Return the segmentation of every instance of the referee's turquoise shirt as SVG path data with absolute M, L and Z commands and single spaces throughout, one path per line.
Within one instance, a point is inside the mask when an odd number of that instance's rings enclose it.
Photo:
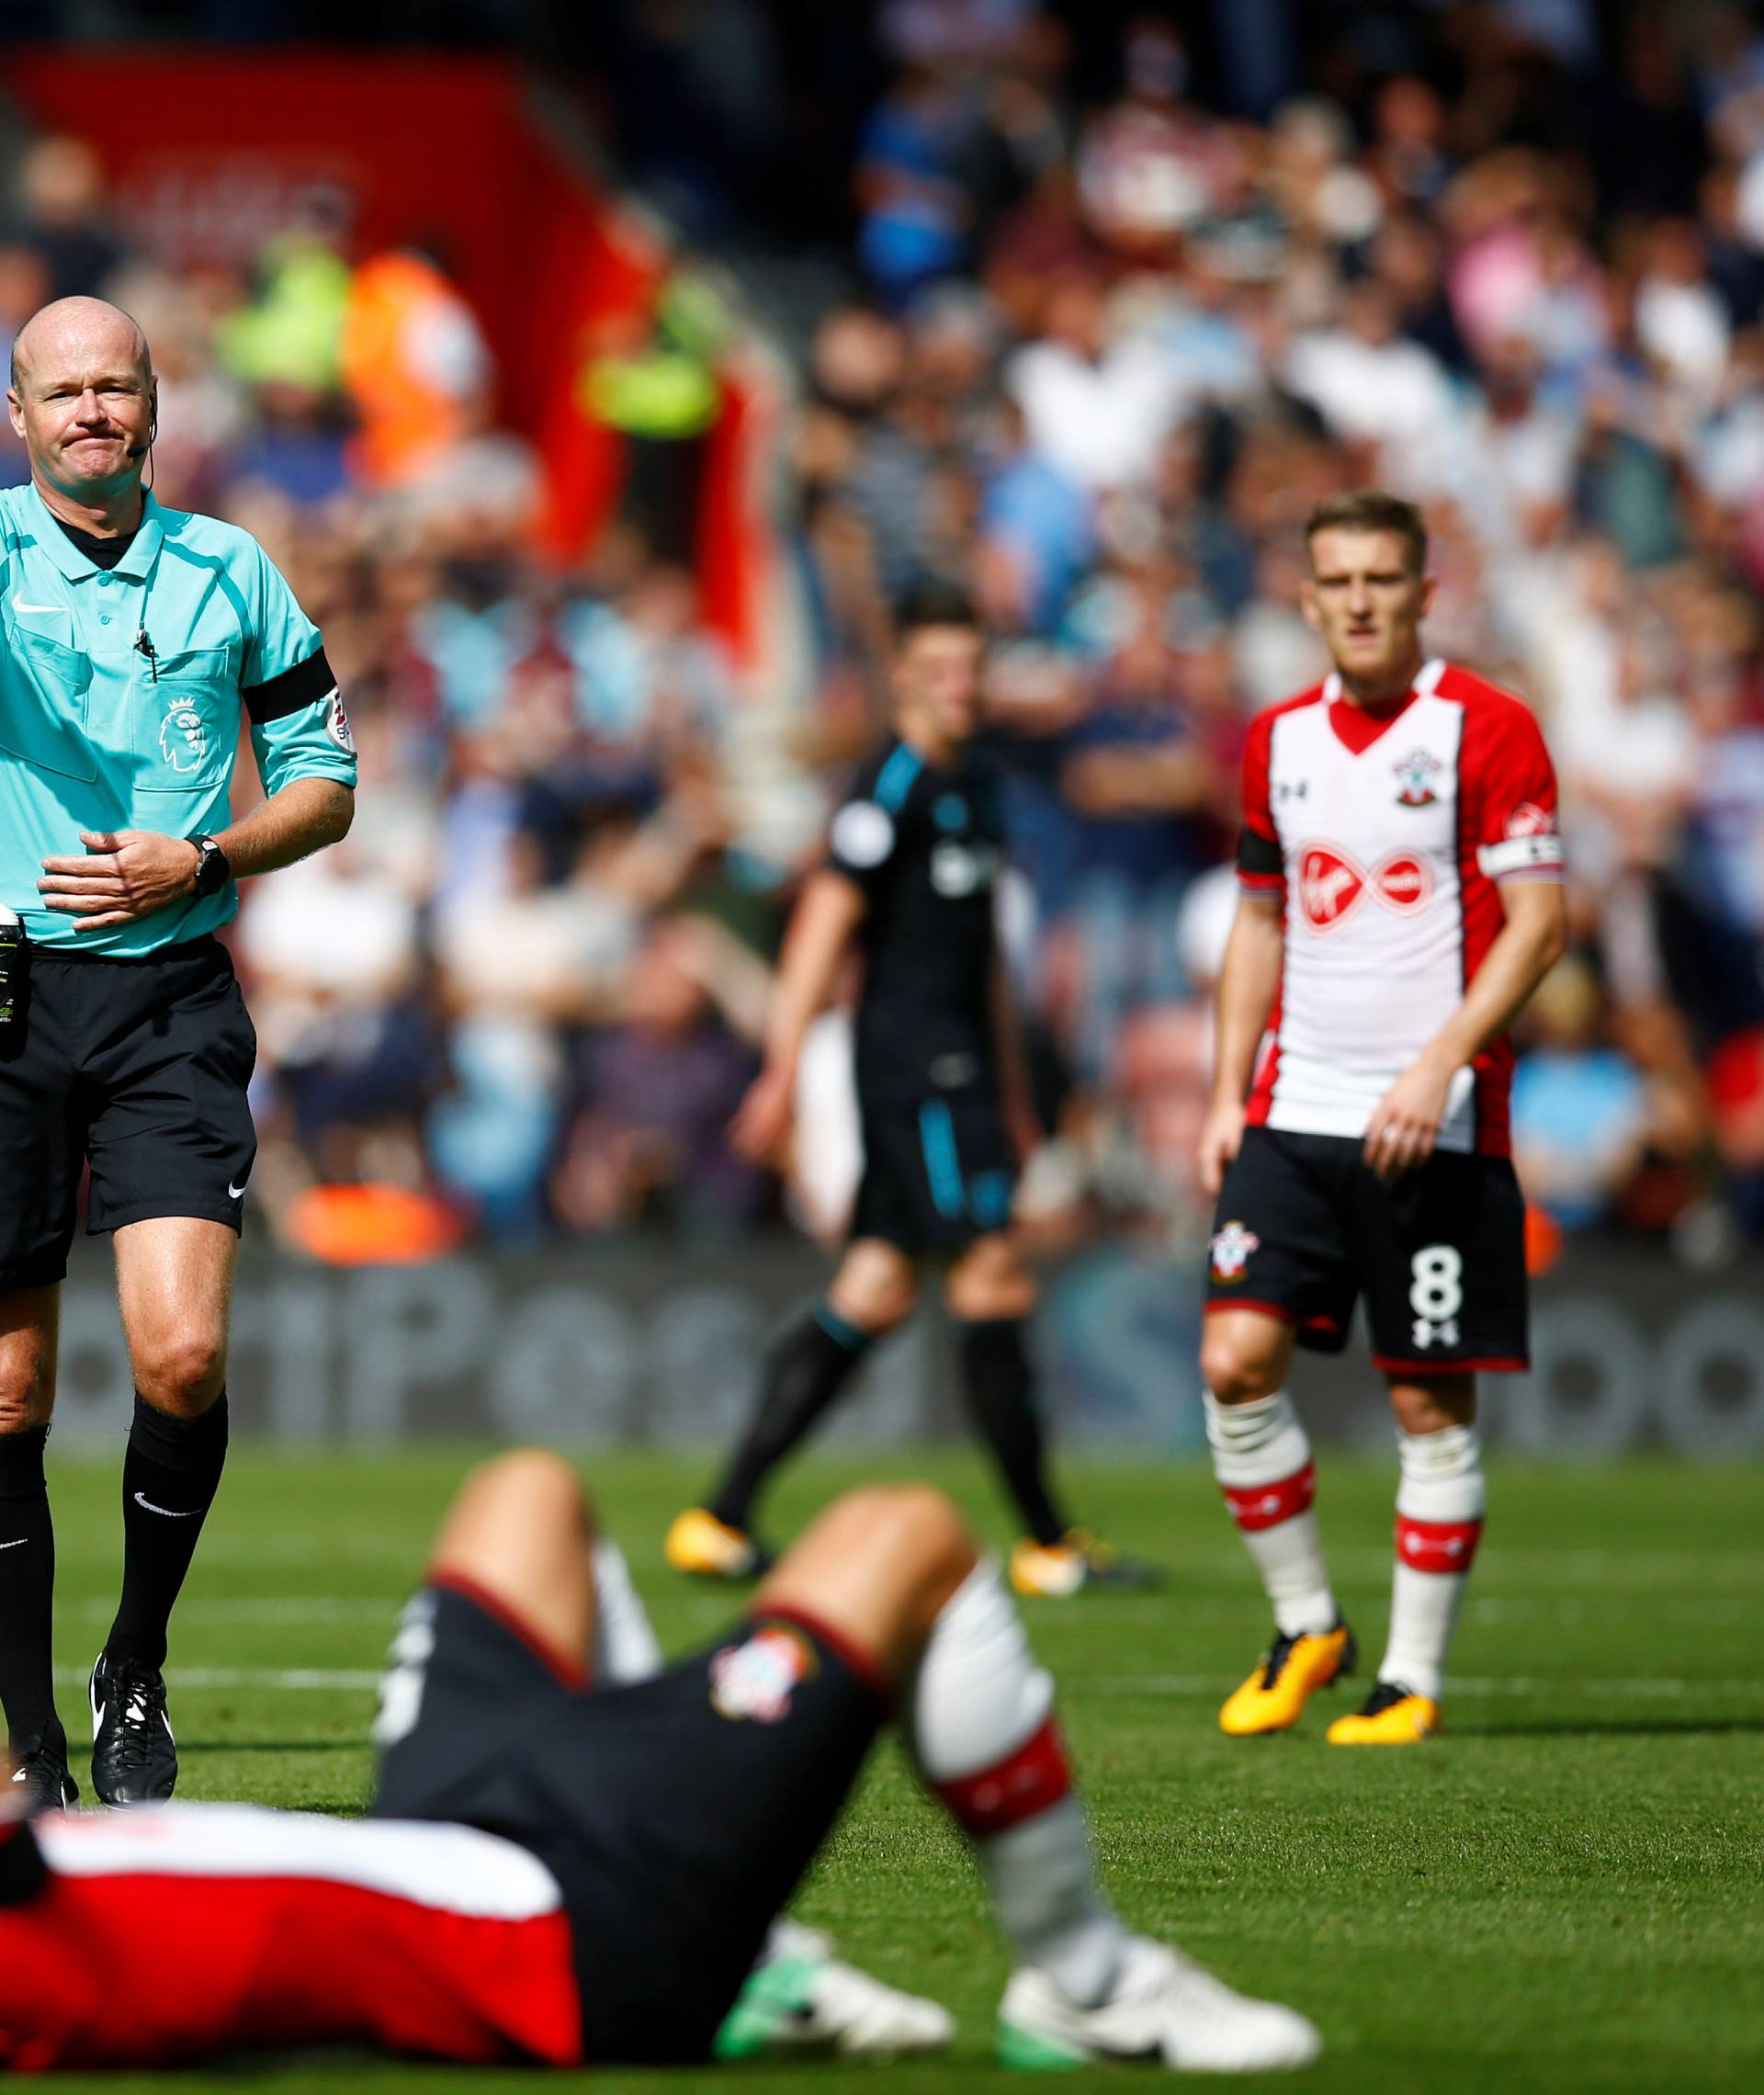
M 185 900 L 129 924 L 80 934 L 71 915 L 45 909 L 38 887 L 43 857 L 80 853 L 80 831 L 145 830 L 187 838 L 229 826 L 229 788 L 244 719 L 266 795 L 305 776 L 356 783 L 354 740 L 317 631 L 270 560 L 248 532 L 216 519 L 164 507 L 148 493 L 138 534 L 114 570 L 100 569 L 66 536 L 31 485 L 0 491 L 0 901 L 21 916 L 32 943 L 117 957 L 139 956 L 212 931 L 236 914 L 237 887 Z

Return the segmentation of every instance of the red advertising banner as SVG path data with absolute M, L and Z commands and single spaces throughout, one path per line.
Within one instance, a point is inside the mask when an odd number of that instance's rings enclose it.
M 271 236 L 300 220 L 316 196 L 341 209 L 355 259 L 410 243 L 439 243 L 452 279 L 476 311 L 495 359 L 499 422 L 533 441 L 544 468 L 548 495 L 541 538 L 555 558 L 571 561 L 590 546 L 617 503 L 623 471 L 624 442 L 584 410 L 583 362 L 612 324 L 645 318 L 668 264 L 664 243 L 646 220 L 605 193 L 538 117 L 526 76 L 512 62 L 493 57 L 156 49 L 88 51 L 43 47 L 17 49 L 4 62 L 5 85 L 40 126 L 87 139 L 104 162 L 123 232 L 136 248 L 173 264 L 249 265 Z M 705 480 L 699 543 L 707 616 L 741 663 L 752 663 L 759 637 L 760 539 L 742 511 L 761 476 L 742 454 L 745 432 L 763 425 L 731 385 Z

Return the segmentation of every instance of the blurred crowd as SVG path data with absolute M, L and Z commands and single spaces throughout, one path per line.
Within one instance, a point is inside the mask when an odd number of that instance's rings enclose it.
M 1006 772 L 1015 866 L 1006 916 L 1051 1140 L 1024 1192 L 1050 1244 L 1110 1229 L 1171 1244 L 1203 1226 L 1190 1159 L 1208 1081 L 1210 988 L 1231 915 L 1238 756 L 1250 716 L 1322 671 L 1296 604 L 1304 515 L 1322 493 L 1377 481 L 1426 505 L 1440 585 L 1430 645 L 1523 693 L 1541 716 L 1562 776 L 1576 942 L 1524 1020 L 1515 1129 L 1543 1255 L 1561 1232 L 1650 1231 L 1704 1262 L 1764 1231 L 1764 36 L 1745 8 L 1479 5 L 1327 14 L 1339 27 L 1265 117 L 1196 92 L 1182 40 L 1162 17 L 1125 18 L 1103 61 L 1029 0 L 901 0 L 875 13 L 876 86 L 851 153 L 846 289 L 785 341 L 798 383 L 775 474 L 787 569 L 776 659 L 740 671 L 707 625 L 682 508 L 712 395 L 638 446 L 622 516 L 564 572 L 531 552 L 542 460 L 494 425 L 495 371 L 438 255 L 353 255 L 319 200 L 255 273 L 163 270 L 120 243 L 90 154 L 71 140 L 34 147 L 0 249 L 0 329 L 61 291 L 103 288 L 141 317 L 163 376 L 157 492 L 255 530 L 323 628 L 361 742 L 359 816 L 345 845 L 251 889 L 233 941 L 260 1033 L 258 1183 L 285 1238 L 347 1244 L 349 1202 L 387 1197 L 415 1249 L 475 1230 L 506 1242 L 649 1226 L 726 1237 L 775 1217 L 779 1189 L 730 1155 L 722 1131 L 752 1069 L 779 928 L 831 798 L 884 723 L 889 600 L 925 574 L 964 582 L 994 630 L 988 739 Z M 837 1089 L 816 1073 L 799 1141 L 805 1182 L 842 1137 Z M 734 291 L 718 329 L 760 326 Z

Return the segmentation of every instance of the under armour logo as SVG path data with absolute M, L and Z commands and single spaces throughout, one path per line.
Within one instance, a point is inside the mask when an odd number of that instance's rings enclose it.
M 1444 1346 L 1456 1346 L 1460 1342 L 1459 1329 L 1455 1319 L 1447 1319 L 1433 1322 L 1417 1318 L 1412 1326 L 1412 1341 L 1419 1350 L 1425 1352 L 1436 1343 Z

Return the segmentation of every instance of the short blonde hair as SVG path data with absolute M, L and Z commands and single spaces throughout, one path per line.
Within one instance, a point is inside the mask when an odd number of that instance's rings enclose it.
M 1389 532 L 1402 538 L 1408 549 L 1406 564 L 1411 573 L 1419 575 L 1425 570 L 1429 534 L 1419 507 L 1385 490 L 1370 488 L 1351 491 L 1325 498 L 1313 508 L 1303 529 L 1307 550 L 1315 535 L 1326 529 L 1341 529 L 1366 532 Z

